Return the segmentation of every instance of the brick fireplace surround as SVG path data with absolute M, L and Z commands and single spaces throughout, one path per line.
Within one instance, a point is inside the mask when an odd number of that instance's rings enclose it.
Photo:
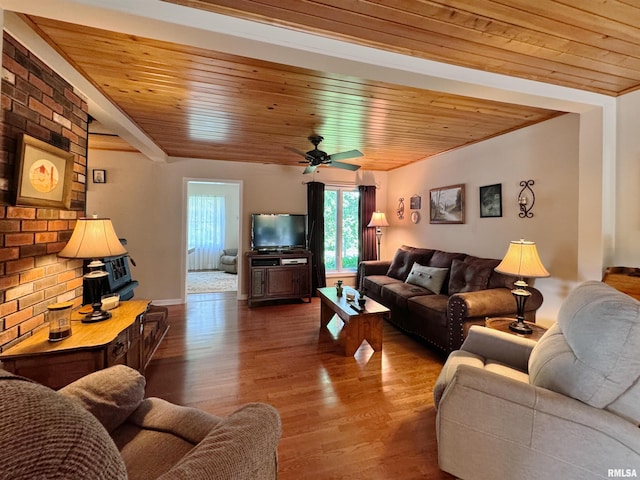
M 3 36 L 3 77 L 1 99 L 2 104 L 0 175 L 0 352 L 31 335 L 33 331 L 44 325 L 44 315 L 47 305 L 63 301 L 73 301 L 75 306 L 81 305 L 82 296 L 82 261 L 59 259 L 57 255 L 71 235 L 76 219 L 84 214 L 86 197 L 87 133 L 88 110 L 87 103 L 65 80 L 5 32 Z M 19 206 L 12 205 L 17 143 L 21 133 L 25 133 L 74 154 L 74 173 L 71 206 L 70 210 Z

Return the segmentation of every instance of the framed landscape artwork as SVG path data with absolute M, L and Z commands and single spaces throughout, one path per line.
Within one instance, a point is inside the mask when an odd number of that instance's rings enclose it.
M 502 203 L 501 184 L 496 184 L 480 187 L 480 218 L 491 217 L 502 217 Z
M 460 224 L 464 223 L 465 184 L 459 184 L 444 187 L 436 188 L 430 190 L 430 223 L 435 224 Z
M 28 135 L 23 134 L 18 145 L 16 171 L 15 204 L 20 205 L 66 208 L 70 208 L 73 171 L 74 155 Z

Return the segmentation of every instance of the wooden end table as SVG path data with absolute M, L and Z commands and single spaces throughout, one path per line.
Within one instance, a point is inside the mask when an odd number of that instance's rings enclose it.
M 343 347 L 345 356 L 353 356 L 365 339 L 375 351 L 381 351 L 383 340 L 383 315 L 389 312 L 389 309 L 367 297 L 364 312 L 356 311 L 346 299 L 346 291 L 338 298 L 335 287 L 318 288 L 317 292 L 321 299 L 320 328 L 325 328 L 335 314 L 344 322 L 343 335 L 340 342 Z
M 111 310 L 112 318 L 104 321 L 92 323 L 81 323 L 82 315 L 76 310 L 71 314 L 72 335 L 61 341 L 51 343 L 48 339 L 49 332 L 46 326 L 37 331 L 29 338 L 8 349 L 0 355 L 0 361 L 6 370 L 19 375 L 27 377 L 51 388 L 58 389 L 92 372 L 118 364 L 124 364 L 144 373 L 143 329 L 144 325 L 143 314 L 147 311 L 150 300 L 131 300 L 121 302 L 117 308 Z
M 522 334 L 512 331 L 509 327 L 509 325 L 517 320 L 515 318 L 497 317 L 492 318 L 486 318 L 485 323 L 486 327 L 512 334 L 521 337 L 530 339 L 536 341 L 540 339 L 547 329 L 534 323 L 528 322 L 524 322 L 534 331 L 530 334 Z

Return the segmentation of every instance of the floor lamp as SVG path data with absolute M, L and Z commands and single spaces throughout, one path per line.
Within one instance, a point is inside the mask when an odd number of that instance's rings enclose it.
M 57 255 L 63 258 L 88 259 L 92 260 L 88 265 L 89 271 L 84 277 L 88 294 L 87 297 L 93 309 L 82 321 L 86 323 L 102 321 L 111 318 L 111 313 L 102 310 L 102 304 L 101 299 L 103 282 L 109 273 L 102 269 L 103 265 L 102 258 L 127 254 L 126 250 L 116 235 L 110 219 L 104 218 L 91 217 L 78 219 L 70 239 L 64 248 Z
M 381 227 L 388 227 L 389 225 L 386 219 L 385 212 L 375 211 L 372 215 L 370 222 L 367 226 L 370 227 L 376 227 L 377 247 L 377 260 L 380 260 L 381 242 L 382 232 Z
M 524 310 L 526 301 L 531 294 L 527 289 L 528 285 L 524 278 L 532 278 L 547 277 L 550 275 L 543 265 L 537 251 L 535 243 L 521 239 L 518 241 L 511 241 L 508 250 L 500 264 L 495 269 L 496 272 L 518 277 L 518 280 L 514 284 L 515 288 L 511 291 L 516 301 L 517 312 L 516 317 L 516 321 L 509 324 L 509 329 L 520 334 L 528 334 L 532 333 L 532 329 L 524 322 Z

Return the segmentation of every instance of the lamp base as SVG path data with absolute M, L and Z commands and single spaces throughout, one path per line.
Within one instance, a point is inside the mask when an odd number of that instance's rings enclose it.
M 91 313 L 87 314 L 82 320 L 83 323 L 92 323 L 106 320 L 110 318 L 112 313 L 102 310 L 102 302 L 101 298 L 103 282 L 108 275 L 107 271 L 96 269 L 105 264 L 99 261 L 94 261 L 88 266 L 92 270 L 84 276 L 86 286 L 88 295 L 88 299 L 91 305 L 92 309 Z
M 509 329 L 517 333 L 527 335 L 525 334 L 530 334 L 534 331 L 531 328 L 522 321 L 515 321 L 509 324 Z
M 108 319 L 112 317 L 111 313 L 100 309 L 94 310 L 88 314 L 80 321 L 83 323 L 91 323 L 103 321 Z
M 524 323 L 525 314 L 524 316 L 525 308 L 525 304 L 528 298 L 532 294 L 526 289 L 527 285 L 522 279 L 514 283 L 517 288 L 514 288 L 511 292 L 516 301 L 517 312 L 516 315 L 516 321 L 511 323 L 509 326 L 510 330 L 520 334 L 531 334 L 533 330 Z

